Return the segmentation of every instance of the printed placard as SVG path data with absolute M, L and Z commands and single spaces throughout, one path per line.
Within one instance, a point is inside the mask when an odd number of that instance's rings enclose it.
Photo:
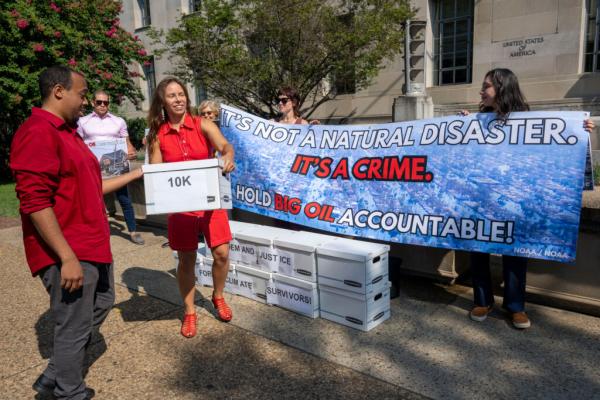
M 278 249 L 273 248 L 270 246 L 257 246 L 258 258 L 258 264 L 262 270 L 269 272 L 278 272 L 279 268 L 279 254 Z
M 102 177 L 104 179 L 120 175 L 129 171 L 129 167 L 127 143 L 125 138 L 117 138 L 110 140 L 89 140 L 85 142 L 89 148 L 99 161 Z
M 290 285 L 275 280 L 271 280 L 267 286 L 267 304 L 277 305 L 283 308 L 289 309 L 304 315 L 312 316 L 314 307 L 313 291 Z
M 213 286 L 212 270 L 212 266 L 205 263 L 197 263 L 195 271 L 196 278 L 196 282 L 200 285 L 205 286 Z
M 252 290 L 254 285 L 252 278 L 245 274 L 239 272 L 235 270 L 230 270 L 226 279 L 226 291 L 230 293 L 252 298 L 253 294 Z
M 230 262 L 241 262 L 242 258 L 241 248 L 240 244 L 236 239 L 232 239 L 229 243 L 230 250 L 229 254 L 229 258 Z
M 284 275 L 292 276 L 295 269 L 294 257 L 294 253 L 280 249 L 277 249 L 279 254 L 278 265 L 278 272 Z
M 240 262 L 247 265 L 253 266 L 257 266 L 257 250 L 255 245 L 243 242 L 239 244 L 240 248 Z

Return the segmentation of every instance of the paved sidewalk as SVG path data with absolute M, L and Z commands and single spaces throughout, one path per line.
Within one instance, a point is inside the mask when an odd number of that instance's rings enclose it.
M 123 223 L 111 221 L 117 295 L 117 302 L 90 351 L 90 367 L 86 382 L 97 391 L 97 399 L 256 399 L 288 398 L 297 399 L 415 399 L 428 398 L 461 399 L 501 398 L 546 399 L 600 399 L 600 371 L 597 366 L 600 349 L 600 318 L 534 305 L 528 306 L 533 325 L 527 332 L 513 329 L 500 311 L 496 311 L 483 323 L 472 323 L 466 315 L 471 305 L 469 289 L 460 286 L 450 287 L 424 280 L 408 278 L 402 283 L 400 296 L 392 301 L 392 318 L 367 334 L 320 319 L 312 320 L 275 307 L 266 306 L 237 296 L 226 295 L 234 313 L 234 319 L 229 325 L 216 321 L 209 301 L 210 289 L 202 288 L 198 296 L 200 313 L 198 336 L 188 340 L 179 335 L 181 309 L 170 249 L 160 247 L 166 240 L 166 232 L 158 229 L 142 231 L 147 245 L 135 246 L 120 231 Z M 0 272 L 0 292 L 2 296 L 2 317 L 0 321 L 0 398 L 25 399 L 35 397 L 30 385 L 43 369 L 52 343 L 52 328 L 48 310 L 48 298 L 39 281 L 31 278 L 25 265 L 19 226 L 0 230 L 0 257 L 5 262 Z

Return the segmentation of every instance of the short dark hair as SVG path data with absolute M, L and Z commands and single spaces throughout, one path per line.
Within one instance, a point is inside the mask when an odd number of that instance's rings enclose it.
M 299 108 L 300 100 L 300 96 L 298 92 L 294 87 L 288 86 L 283 86 L 278 89 L 277 96 L 285 96 L 289 98 L 292 102 L 294 114 L 295 118 L 300 116 Z
M 44 101 L 50 96 L 55 85 L 59 84 L 69 91 L 73 83 L 72 78 L 72 73 L 81 74 L 67 67 L 62 65 L 57 65 L 48 68 L 39 75 L 38 82 L 42 101 Z

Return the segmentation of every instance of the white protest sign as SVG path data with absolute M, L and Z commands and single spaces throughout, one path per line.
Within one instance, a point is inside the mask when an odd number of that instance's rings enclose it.
M 229 243 L 230 250 L 229 254 L 229 258 L 230 262 L 241 262 L 242 258 L 241 247 L 239 243 L 236 239 L 232 239 Z
M 279 281 L 273 280 L 268 283 L 267 290 L 267 303 L 280 306 L 280 307 L 292 310 L 301 314 L 312 316 L 314 307 L 313 290 L 309 290 L 286 284 Z
M 278 249 L 275 249 L 269 246 L 257 246 L 258 258 L 258 264 L 262 270 L 269 272 L 278 272 L 279 266 L 279 258 Z
M 246 243 L 240 243 L 240 253 L 241 255 L 240 260 L 242 263 L 247 265 L 256 266 L 257 262 L 257 250 L 255 245 Z
M 278 260 L 278 272 L 284 275 L 292 276 L 295 267 L 294 258 L 294 253 L 277 248 L 279 257 Z

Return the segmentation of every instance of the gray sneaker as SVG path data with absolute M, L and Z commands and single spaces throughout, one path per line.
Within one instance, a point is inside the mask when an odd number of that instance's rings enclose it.
M 143 239 L 139 233 L 135 232 L 131 234 L 131 241 L 134 243 L 138 245 L 144 245 L 145 243 L 144 239 Z

